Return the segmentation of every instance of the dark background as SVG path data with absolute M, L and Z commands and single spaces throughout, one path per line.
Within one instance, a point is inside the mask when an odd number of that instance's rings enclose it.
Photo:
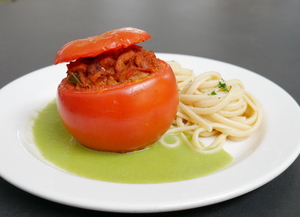
M 142 45 L 148 49 L 158 52 L 188 54 L 219 60 L 243 67 L 253 71 L 275 82 L 289 93 L 300 104 L 300 92 L 299 88 L 300 72 L 300 0 L 246 0 L 242 1 L 234 0 L 169 0 L 130 0 L 126 1 L 40 0 L 0 1 L 0 88 L 17 78 L 37 69 L 53 64 L 54 55 L 62 45 L 72 40 L 100 34 L 113 29 L 128 26 L 136 27 L 145 30 L 151 34 L 153 39 Z M 175 212 L 155 214 L 143 214 L 143 216 L 300 216 L 300 161 L 299 157 L 286 171 L 269 183 L 247 194 L 231 200 L 210 206 L 194 209 Z M 65 206 L 36 197 L 17 188 L 0 178 L 0 216 L 130 216 L 125 214 L 98 212 Z

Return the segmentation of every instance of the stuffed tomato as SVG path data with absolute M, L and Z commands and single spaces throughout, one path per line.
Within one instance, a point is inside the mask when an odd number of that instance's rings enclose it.
M 73 41 L 68 43 L 59 50 L 54 60 L 55 64 L 63 62 L 70 62 L 67 66 L 67 77 L 62 80 L 58 87 L 57 108 L 62 121 L 66 128 L 75 139 L 83 145 L 89 148 L 102 151 L 121 152 L 127 152 L 141 149 L 156 142 L 169 128 L 176 115 L 178 104 L 178 91 L 176 79 L 170 66 L 165 62 L 157 58 L 153 51 L 149 51 L 136 44 L 152 38 L 147 32 L 133 28 L 123 28 L 107 32 L 101 35 Z

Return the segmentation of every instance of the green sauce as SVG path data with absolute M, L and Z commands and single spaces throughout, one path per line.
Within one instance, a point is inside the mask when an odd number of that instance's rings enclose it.
M 129 153 L 113 153 L 96 151 L 86 148 L 78 143 L 67 131 L 60 120 L 55 101 L 53 101 L 40 111 L 34 122 L 33 129 L 34 141 L 44 158 L 67 172 L 91 179 L 120 183 L 160 183 L 180 181 L 191 179 L 207 175 L 222 169 L 229 165 L 233 160 L 231 156 L 223 150 L 213 154 L 201 154 L 192 150 L 188 146 L 183 143 L 174 148 L 169 148 L 162 145 L 158 142 L 151 146 L 143 150 Z

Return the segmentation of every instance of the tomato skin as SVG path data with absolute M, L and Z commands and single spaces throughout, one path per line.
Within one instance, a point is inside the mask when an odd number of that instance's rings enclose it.
M 178 104 L 178 88 L 174 74 L 170 66 L 161 60 L 162 68 L 151 77 L 144 80 L 134 83 L 118 85 L 91 92 L 83 91 L 69 91 L 64 85 L 64 79 L 58 88 L 58 96 L 57 101 L 58 111 L 66 128 L 80 143 L 89 148 L 102 151 L 121 152 L 126 152 L 141 149 L 157 141 L 169 128 L 176 115 Z
M 126 48 L 132 45 L 151 39 L 151 35 L 145 31 L 136 28 L 128 27 L 118 29 L 109 31 L 101 35 L 94 36 L 82 39 L 75 40 L 70 42 L 66 44 L 62 47 L 60 49 L 57 53 L 54 60 L 54 64 L 65 62 L 70 62 L 77 59 L 81 58 L 92 57 L 98 56 L 100 54 L 110 50 L 114 50 L 122 48 Z

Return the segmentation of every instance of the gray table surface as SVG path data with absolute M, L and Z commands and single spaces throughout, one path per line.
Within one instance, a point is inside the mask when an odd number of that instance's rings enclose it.
M 255 72 L 276 83 L 288 92 L 299 104 L 300 100 L 300 0 L 247 0 L 243 1 L 233 0 L 189 0 L 181 1 L 151 0 L 106 1 L 36 0 L 0 1 L 0 88 L 17 78 L 37 69 L 53 64 L 53 59 L 56 52 L 66 42 L 76 39 L 99 34 L 109 30 L 127 26 L 132 26 L 146 30 L 152 35 L 153 39 L 143 45 L 148 49 L 158 52 L 188 54 L 219 60 L 243 67 Z M 300 157 L 283 173 L 267 184 L 253 191 L 234 199 L 210 206 L 168 213 L 147 214 L 151 216 L 300 216 Z M 91 211 L 59 204 L 34 196 L 15 187 L 0 177 L 0 216 L 126 216 L 130 214 L 123 214 Z

